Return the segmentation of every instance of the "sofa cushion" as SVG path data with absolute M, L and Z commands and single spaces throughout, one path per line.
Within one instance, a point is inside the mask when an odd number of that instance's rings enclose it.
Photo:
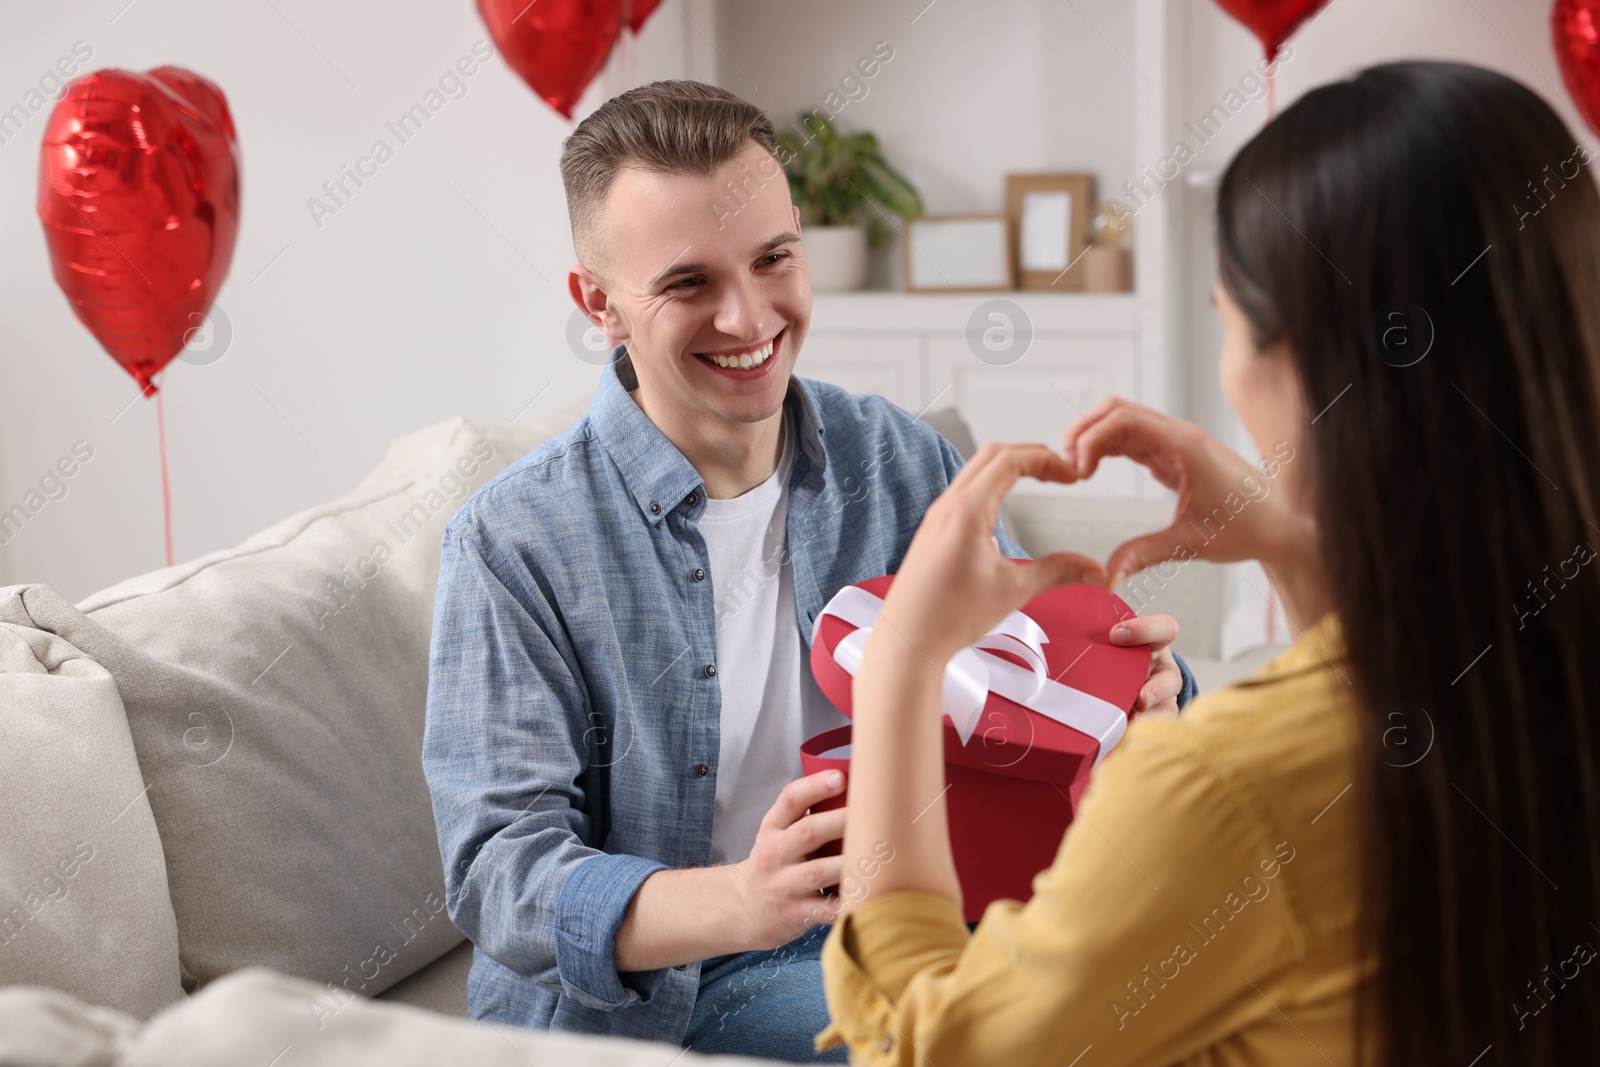
M 375 470 L 342 498 L 284 520 L 231 549 L 120 583 L 72 606 L 42 597 L 33 617 L 108 668 L 121 693 L 165 853 L 185 988 L 191 991 L 229 972 L 258 964 L 372 996 L 445 953 L 463 939 L 445 913 L 442 871 L 428 792 L 420 761 L 433 604 L 443 525 L 476 487 L 582 412 L 578 404 L 532 428 L 484 425 L 456 418 L 396 440 Z
M 169 896 L 162 848 L 117 688 L 109 672 L 62 637 L 33 626 L 28 602 L 54 594 L 44 586 L 0 589 L 0 791 L 5 820 L 4 847 L 0 851 L 0 984 L 47 984 L 144 1019 L 180 996 L 177 928 Z
M 772 1067 L 774 1061 L 735 1057 L 705 1057 L 664 1044 L 617 1037 L 573 1035 L 453 1018 L 404 1005 L 336 997 L 314 983 L 253 967 L 225 978 L 142 1025 L 84 1005 L 63 1004 L 61 993 L 36 988 L 0 989 L 0 1062 L 11 1067 L 202 1067 L 436 1067 L 440 1064 L 470 1064 L 474 1067 L 694 1067 L 701 1064 L 729 1067 Z
M 134 1016 L 97 1005 L 90 999 L 70 996 L 61 990 L 31 985 L 0 986 L 0 1063 L 10 1067 L 124 1067 L 127 1063 L 117 1051 L 130 1045 L 142 1027 Z
M 379 999 L 389 1003 L 402 1003 L 460 1017 L 468 1017 L 467 983 L 473 959 L 474 945 L 464 939 L 459 945 L 431 963 L 379 994 Z

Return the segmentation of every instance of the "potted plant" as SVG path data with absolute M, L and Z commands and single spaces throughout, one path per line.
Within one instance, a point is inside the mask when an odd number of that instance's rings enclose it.
M 836 291 L 862 288 L 866 275 L 868 245 L 880 245 L 891 231 L 883 216 L 888 213 L 908 220 L 922 215 L 922 202 L 916 189 L 887 163 L 872 132 L 841 135 L 828 117 L 815 110 L 801 115 L 801 126 L 812 135 L 804 140 L 789 130 L 779 135 L 780 161 L 784 167 L 793 200 L 801 211 L 802 237 L 814 291 Z

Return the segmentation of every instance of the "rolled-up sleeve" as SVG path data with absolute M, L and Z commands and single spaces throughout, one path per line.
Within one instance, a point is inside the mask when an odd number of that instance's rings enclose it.
M 815 1040 L 819 1051 L 844 1042 L 848 1047 L 887 1052 L 895 1022 L 896 1004 L 913 978 L 922 973 L 946 970 L 958 960 L 970 937 L 958 905 L 947 896 L 919 891 L 898 891 L 875 898 L 836 923 L 838 933 L 825 942 L 822 957 L 832 1022 Z
M 575 864 L 564 881 L 556 905 L 556 963 L 564 987 L 581 1002 L 595 1007 L 617 1007 L 652 992 L 666 970 L 629 973 L 626 986 L 615 965 L 614 944 L 627 907 L 645 878 L 664 865 L 641 856 L 602 853 Z
M 607 853 L 589 844 L 593 830 L 584 808 L 585 742 L 592 712 L 573 651 L 536 575 L 513 552 L 495 553 L 464 511 L 445 530 L 435 605 L 423 756 L 444 867 L 448 913 L 476 947 L 505 967 L 592 1008 L 617 1008 L 653 997 L 667 971 L 617 972 L 614 941 L 630 902 L 645 878 L 666 865 L 643 857 Z

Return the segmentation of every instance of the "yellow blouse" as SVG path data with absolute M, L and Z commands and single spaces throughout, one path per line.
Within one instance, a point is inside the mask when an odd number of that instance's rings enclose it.
M 1101 764 L 1051 867 L 1035 877 L 1031 902 L 996 901 L 970 934 L 954 901 L 938 894 L 901 890 L 874 899 L 833 926 L 821 953 L 831 1023 L 815 1040 L 819 1051 L 847 1042 L 854 1063 L 911 1067 L 1161 1065 L 1349 1064 L 1352 1060 L 1359 874 L 1354 790 L 1357 726 L 1337 619 L 1330 613 L 1264 669 L 1238 685 L 1196 698 L 1181 716 L 1135 721 L 1116 750 Z

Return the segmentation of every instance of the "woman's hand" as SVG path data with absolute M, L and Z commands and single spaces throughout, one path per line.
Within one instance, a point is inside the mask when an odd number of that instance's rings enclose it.
M 1114 550 L 1107 564 L 1113 588 L 1133 573 L 1171 559 L 1201 559 L 1220 563 L 1256 558 L 1271 567 L 1291 563 L 1314 541 L 1314 525 L 1263 472 L 1194 424 L 1115 397 L 1105 398 L 1065 432 L 1064 449 L 1077 479 L 1092 476 L 1102 458 L 1111 455 L 1123 456 L 1146 467 L 1163 485 L 1179 494 L 1173 522 L 1166 529 L 1129 540 Z M 1293 448 L 1286 443 L 1275 459 L 1279 464 L 1293 461 Z
M 1070 461 L 1041 444 L 988 444 L 983 446 L 928 509 L 886 597 L 878 624 L 868 639 L 867 658 L 911 653 L 940 675 L 954 653 L 978 640 L 1010 613 L 1049 588 L 1081 580 L 1105 585 L 1105 569 L 1090 557 L 1059 552 L 1022 565 L 1004 558 L 993 538 L 1000 502 L 1019 477 L 1030 476 L 1043 481 L 1072 482 L 1079 476 Z

